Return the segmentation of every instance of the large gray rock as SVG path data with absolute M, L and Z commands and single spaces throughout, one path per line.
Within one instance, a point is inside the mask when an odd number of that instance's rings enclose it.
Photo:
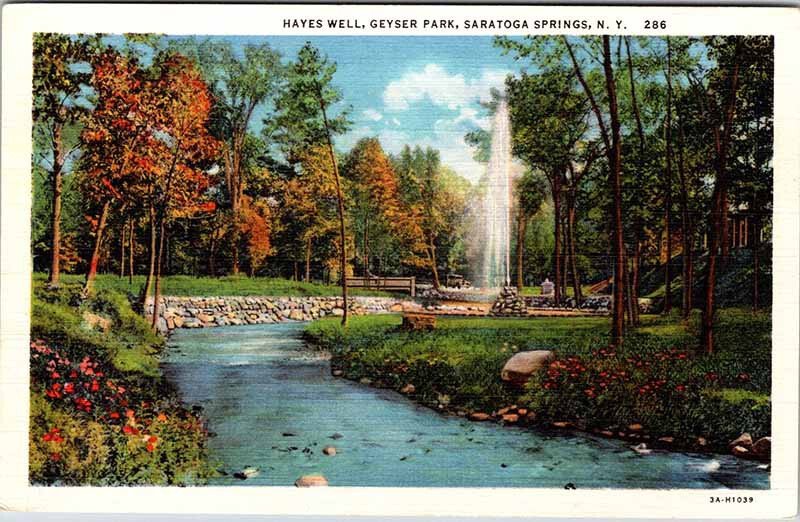
M 531 351 L 520 352 L 511 357 L 505 364 L 501 372 L 501 380 L 517 385 L 524 385 L 528 380 L 532 374 L 550 362 L 554 357 L 553 352 L 548 350 L 537 350 Z

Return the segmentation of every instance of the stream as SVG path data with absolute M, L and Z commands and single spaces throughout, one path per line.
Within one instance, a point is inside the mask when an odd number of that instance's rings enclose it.
M 299 476 L 322 473 L 332 486 L 418 487 L 563 487 L 570 482 L 577 488 L 726 488 L 769 489 L 769 474 L 755 463 L 728 456 L 659 451 L 643 456 L 631 450 L 629 443 L 581 434 L 559 433 L 467 421 L 461 417 L 445 416 L 418 405 L 396 392 L 373 388 L 331 376 L 329 361 L 320 353 L 308 350 L 301 338 L 304 323 L 293 323 L 174 330 L 161 367 L 187 404 L 201 406 L 213 436 L 209 441 L 211 458 L 226 474 L 211 480 L 210 485 L 265 486 L 291 486 Z M 233 475 L 248 466 L 259 467 L 259 474 L 245 481 Z M 335 446 L 336 456 L 323 455 L 323 447 Z

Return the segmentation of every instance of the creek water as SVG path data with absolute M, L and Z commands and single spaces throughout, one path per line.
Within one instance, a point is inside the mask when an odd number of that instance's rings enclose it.
M 579 488 L 769 488 L 769 473 L 758 468 L 757 464 L 725 455 L 705 455 L 659 451 L 639 456 L 627 443 L 580 434 L 567 434 L 471 422 L 459 417 L 445 416 L 416 404 L 396 392 L 376 389 L 331 376 L 329 362 L 319 353 L 308 350 L 301 338 L 303 323 L 175 330 L 161 365 L 167 377 L 175 384 L 187 403 L 202 406 L 211 432 L 217 434 L 209 439 L 211 457 L 227 474 L 211 480 L 211 485 L 264 486 L 291 486 L 300 475 L 322 473 L 332 486 L 433 487 L 563 487 L 570 482 Z M 261 473 L 246 480 L 235 478 L 234 473 L 249 466 L 259 467 Z M 325 456 L 321 450 L 329 444 L 337 449 L 336 456 Z

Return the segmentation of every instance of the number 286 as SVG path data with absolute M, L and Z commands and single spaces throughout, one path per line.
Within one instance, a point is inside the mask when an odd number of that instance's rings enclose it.
M 645 29 L 666 29 L 667 25 L 666 20 L 645 20 Z

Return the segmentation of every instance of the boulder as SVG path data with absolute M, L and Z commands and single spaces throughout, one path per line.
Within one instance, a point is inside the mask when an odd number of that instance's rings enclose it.
M 771 437 L 763 437 L 755 441 L 752 446 L 752 452 L 757 456 L 761 458 L 769 458 L 771 455 Z
M 185 320 L 183 316 L 179 315 L 176 315 L 173 319 L 173 321 L 175 328 L 182 328 L 184 324 Z
M 404 394 L 411 394 L 415 392 L 415 387 L 413 384 L 409 383 L 407 384 L 401 388 L 400 392 Z
M 332 315 L 337 316 L 342 316 L 344 315 L 344 311 L 343 308 L 337 307 L 336 307 L 331 310 Z
M 731 453 L 736 456 L 741 457 L 745 457 L 749 455 L 750 451 L 746 448 L 742 446 L 736 445 L 731 449 Z
M 747 432 L 743 433 L 737 438 L 729 443 L 729 447 L 732 448 L 739 446 L 749 449 L 753 446 L 752 436 Z
M 344 374 L 343 370 L 339 369 L 333 369 L 332 372 L 332 376 L 337 377 L 339 377 L 343 375 Z
M 491 417 L 489 414 L 480 412 L 475 412 L 471 414 L 470 413 L 469 419 L 473 421 L 486 421 L 490 419 Z
M 292 309 L 289 315 L 289 319 L 297 321 L 301 321 L 305 319 L 304 315 L 303 311 L 302 311 L 298 309 L 294 309 L 293 311 Z
M 403 310 L 403 305 L 400 303 L 394 303 L 389 307 L 389 311 L 392 312 L 402 312 Z
M 516 423 L 519 419 L 519 415 L 515 414 L 506 414 L 501 417 L 503 422 L 508 423 Z
M 325 446 L 322 451 L 324 455 L 330 456 L 334 456 L 338 453 L 337 452 L 336 448 L 333 446 Z
M 554 358 L 553 352 L 548 350 L 537 350 L 531 351 L 520 352 L 511 357 L 505 364 L 501 372 L 501 380 L 520 386 L 524 385 L 529 379 L 534 372 L 545 366 L 548 362 Z
M 328 481 L 324 476 L 320 475 L 306 475 L 299 478 L 295 481 L 295 487 L 321 487 L 328 486 Z
M 632 431 L 633 432 L 638 432 L 642 430 L 643 428 L 642 424 L 637 423 L 633 423 L 628 426 L 628 430 Z
M 203 312 L 197 314 L 197 319 L 204 323 L 208 323 L 212 322 L 215 318 L 211 315 Z

